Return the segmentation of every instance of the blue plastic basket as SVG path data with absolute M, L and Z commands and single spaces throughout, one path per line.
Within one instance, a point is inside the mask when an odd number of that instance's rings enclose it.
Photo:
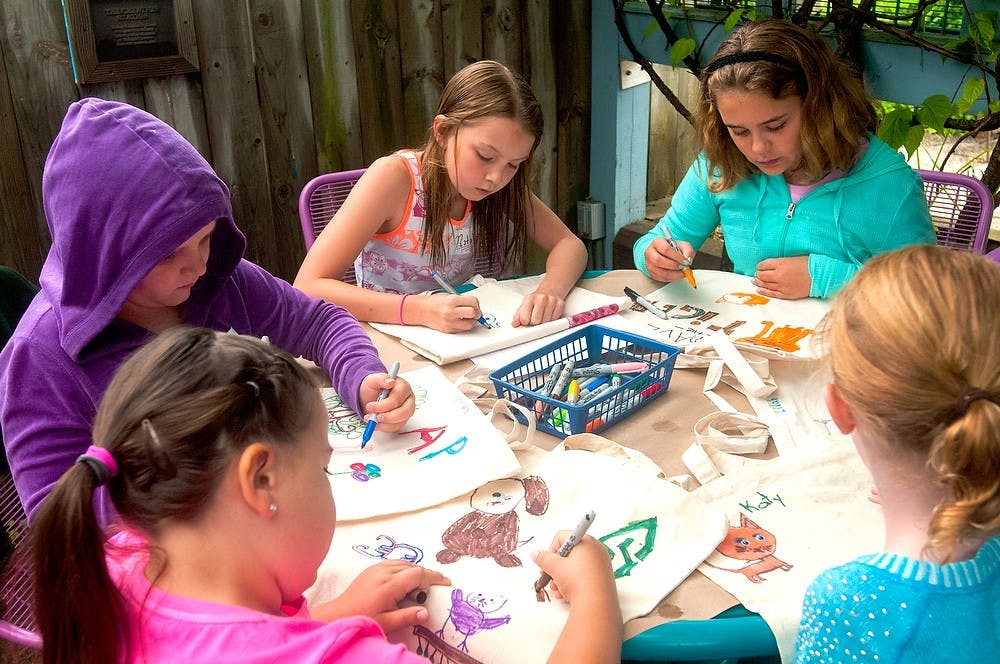
M 559 339 L 491 373 L 498 397 L 523 405 L 538 414 L 537 428 L 558 437 L 585 432 L 598 432 L 612 425 L 666 392 L 679 349 L 642 336 L 597 325 L 590 325 Z M 641 373 L 623 374 L 621 386 L 603 392 L 592 400 L 569 406 L 561 395 L 545 397 L 538 392 L 543 386 L 552 366 L 558 362 L 564 363 L 572 359 L 580 367 L 596 364 L 612 364 L 630 362 L 645 362 L 650 366 Z

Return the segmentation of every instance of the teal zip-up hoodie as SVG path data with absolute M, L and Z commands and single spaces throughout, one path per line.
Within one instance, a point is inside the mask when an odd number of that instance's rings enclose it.
M 713 195 L 707 188 L 707 160 L 702 153 L 691 166 L 671 200 L 671 206 L 655 228 L 635 242 L 633 253 L 636 267 L 648 275 L 644 257 L 645 248 L 668 227 L 674 238 L 699 247 L 721 222 L 727 251 L 737 273 L 753 276 L 760 260 L 809 255 L 810 297 L 831 297 L 851 279 L 867 258 L 911 244 L 935 244 L 935 235 L 920 177 L 905 162 L 902 156 L 876 137 L 869 134 L 869 146 L 856 165 L 842 177 L 818 186 L 793 205 L 785 177 L 758 173 L 739 182 L 731 189 Z

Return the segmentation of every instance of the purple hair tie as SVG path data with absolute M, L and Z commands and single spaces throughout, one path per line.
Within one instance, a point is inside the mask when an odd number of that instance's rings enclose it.
M 100 485 L 105 484 L 112 478 L 118 474 L 118 465 L 113 456 L 107 449 L 93 445 L 91 445 L 84 453 L 77 458 L 77 462 L 83 462 L 89 466 L 93 471 Z

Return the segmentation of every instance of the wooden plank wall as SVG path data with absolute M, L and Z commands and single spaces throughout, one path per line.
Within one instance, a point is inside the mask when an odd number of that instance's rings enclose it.
M 501 60 L 529 79 L 544 108 L 546 131 L 535 158 L 532 181 L 536 192 L 574 229 L 576 201 L 588 195 L 590 116 L 590 3 L 531 0 L 221 0 L 192 2 L 200 71 L 194 74 L 80 86 L 74 82 L 60 0 L 4 0 L 0 7 L 0 261 L 36 281 L 50 242 L 41 200 L 41 178 L 45 157 L 69 103 L 88 95 L 120 100 L 142 107 L 171 124 L 206 156 L 231 189 L 236 220 L 248 237 L 247 257 L 291 281 L 304 254 L 297 212 L 297 193 L 317 173 L 362 167 L 397 148 L 422 145 L 444 82 L 463 65 L 486 57 Z

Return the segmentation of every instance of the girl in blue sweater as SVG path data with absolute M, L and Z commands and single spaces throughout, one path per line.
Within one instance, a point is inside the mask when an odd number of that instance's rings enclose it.
M 805 593 L 802 622 L 797 644 L 797 662 L 996 662 L 1000 643 L 1000 427 L 1000 265 L 980 256 L 938 247 L 911 247 L 873 258 L 835 299 L 825 326 L 833 378 L 826 392 L 826 403 L 835 425 L 852 439 L 877 488 L 885 523 L 885 540 L 878 551 L 821 573 Z
M 832 53 L 821 36 L 783 21 L 765 20 L 748 24 L 728 36 L 703 72 L 695 122 L 705 147 L 673 195 L 671 206 L 655 228 L 635 242 L 633 254 L 638 268 L 657 281 L 676 281 L 706 238 L 721 224 L 727 250 L 737 273 L 753 276 L 760 295 L 779 298 L 830 297 L 873 255 L 911 244 L 934 244 L 935 237 L 920 179 L 900 155 L 872 134 L 877 122 L 876 112 L 862 85 Z M 672 235 L 680 252 L 667 242 Z

